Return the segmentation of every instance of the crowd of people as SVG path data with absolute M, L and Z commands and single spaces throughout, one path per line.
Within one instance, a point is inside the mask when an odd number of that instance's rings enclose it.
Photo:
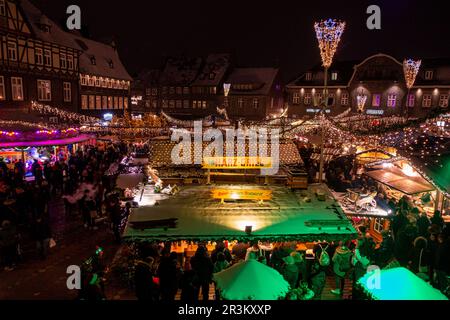
M 77 215 L 81 217 L 85 228 L 96 229 L 95 218 L 106 213 L 112 223 L 116 241 L 120 241 L 120 233 L 118 229 L 123 211 L 120 207 L 117 195 L 111 192 L 114 188 L 114 178 L 104 174 L 111 164 L 119 162 L 128 151 L 128 146 L 124 144 L 110 144 L 103 151 L 94 146 L 86 145 L 76 151 L 64 156 L 54 158 L 43 163 L 36 159 L 30 168 L 34 179 L 25 179 L 26 168 L 22 160 L 18 160 L 12 169 L 0 160 L 0 264 L 5 271 L 12 271 L 23 258 L 22 243 L 29 240 L 36 241 L 36 252 L 42 259 L 46 258 L 49 248 L 55 244 L 51 228 L 50 219 L 49 202 L 65 198 L 65 212 L 56 213 L 68 216 Z M 80 187 L 82 195 L 75 203 L 69 203 L 66 198 L 80 191 Z

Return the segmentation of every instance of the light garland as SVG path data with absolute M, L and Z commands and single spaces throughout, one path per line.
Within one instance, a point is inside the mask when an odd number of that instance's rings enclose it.
M 329 19 L 327 20 L 322 20 L 314 24 L 314 27 L 319 45 L 323 66 L 327 68 L 331 66 L 332 61 L 345 28 L 345 22 L 334 20 L 336 19 Z
M 405 59 L 403 62 L 403 66 L 404 76 L 406 81 L 406 85 L 408 89 L 411 89 L 414 84 L 417 75 L 421 64 L 421 60 L 413 61 L 415 60 L 409 59 Z
M 63 110 L 59 108 L 53 107 L 46 105 L 40 104 L 34 101 L 32 101 L 31 105 L 31 109 L 41 114 L 50 115 L 55 116 L 63 120 L 68 121 L 72 121 L 82 123 L 93 123 L 98 122 L 101 120 L 98 118 L 77 113 Z

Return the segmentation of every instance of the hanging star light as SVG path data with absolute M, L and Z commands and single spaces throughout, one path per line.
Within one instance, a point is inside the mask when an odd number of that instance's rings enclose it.
M 414 84 L 417 75 L 421 64 L 421 60 L 413 61 L 415 60 L 409 59 L 405 59 L 403 62 L 403 66 L 404 74 L 406 82 L 407 89 L 411 89 Z
M 314 24 L 316 35 L 319 45 L 322 62 L 324 67 L 328 68 L 330 67 L 335 53 L 345 28 L 345 22 L 333 19 L 329 19 L 327 20 L 322 20 Z

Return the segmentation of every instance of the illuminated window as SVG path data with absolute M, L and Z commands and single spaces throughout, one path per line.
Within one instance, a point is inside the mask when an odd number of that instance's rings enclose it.
M 167 108 L 168 107 L 168 103 L 167 99 L 162 99 L 162 104 L 161 102 L 162 108 Z
M 118 105 L 119 109 L 123 109 L 124 108 L 123 101 L 123 97 L 119 97 L 119 107 Z
M 304 105 L 310 105 L 311 103 L 311 101 L 312 97 L 310 93 L 306 93 L 304 96 Z
M 341 98 L 341 105 L 346 106 L 349 104 L 349 94 L 347 93 L 342 93 Z
M 48 80 L 37 80 L 38 98 L 39 101 L 51 101 L 51 82 Z
M 111 96 L 108 96 L 108 109 L 113 109 L 113 100 Z
M 67 61 L 66 54 L 64 53 L 60 53 L 60 66 L 62 69 L 66 69 L 67 67 Z
M 300 104 L 300 93 L 296 92 L 293 93 L 292 103 L 295 104 Z
M 407 106 L 410 107 L 414 107 L 415 105 L 415 94 L 409 94 L 407 97 Z
M 432 101 L 432 95 L 430 94 L 424 94 L 423 96 L 422 103 L 422 107 L 427 107 L 425 108 L 431 107 Z
M 397 99 L 397 95 L 395 94 L 390 94 L 388 95 L 387 106 L 390 107 L 395 107 L 396 105 Z
M 315 96 L 315 104 L 320 105 L 322 103 L 322 99 L 323 99 L 322 93 L 316 93 Z
M 106 80 L 105 78 L 101 77 L 100 79 L 100 83 L 101 87 L 105 88 L 107 87 Z
M 81 108 L 84 110 L 88 109 L 88 99 L 87 95 L 82 95 L 81 98 Z
M 95 81 L 95 85 L 96 87 L 100 87 L 100 78 L 98 77 L 94 77 Z
M 312 74 L 313 73 L 310 72 L 306 73 L 306 77 L 305 75 L 306 81 L 311 81 L 312 79 Z
M 8 42 L 8 47 L 7 53 L 8 51 L 8 56 L 9 60 L 13 61 L 17 61 L 17 44 L 13 42 Z
M 337 72 L 332 72 L 331 75 L 331 80 L 335 80 L 333 81 L 337 80 L 338 75 Z
M 448 106 L 449 99 L 449 95 L 447 94 L 442 94 L 441 96 L 440 94 L 439 101 L 439 106 L 443 108 L 447 108 Z
M 108 97 L 106 96 L 102 96 L 102 109 L 107 109 L 108 107 Z
M 80 75 L 80 81 L 81 85 L 86 86 L 88 83 L 87 76 L 84 75 Z
M 197 101 L 195 100 L 193 100 L 192 105 L 193 110 L 194 109 L 197 108 Z
M 256 98 L 254 98 L 252 104 L 253 104 L 253 108 L 256 109 L 258 109 L 259 105 L 259 100 Z
M 102 100 L 101 96 L 96 96 L 96 108 L 97 110 L 101 110 L 102 108 Z
M 74 69 L 74 65 L 73 56 L 69 54 L 67 56 L 67 67 L 69 70 L 73 70 Z
M 124 97 L 123 99 L 124 101 L 123 100 L 124 109 L 128 109 L 128 97 Z
M 152 96 L 157 96 L 158 89 L 156 88 L 152 88 L 151 92 Z
M 52 62 L 51 51 L 52 50 L 46 49 L 44 51 L 44 62 L 45 66 L 52 66 Z
M 237 102 L 238 108 L 243 108 L 244 103 L 242 98 L 238 98 Z
M 108 77 L 106 80 L 107 88 L 112 88 L 112 83 L 110 79 Z
M 176 100 L 176 108 L 182 108 L 182 100 Z
M 207 108 L 207 101 L 202 101 L 202 108 L 205 109 Z
M 376 218 L 374 221 L 374 225 L 373 227 L 376 232 L 380 234 L 381 234 L 381 233 L 384 229 L 384 227 L 383 220 L 379 218 Z
M 372 97 L 372 106 L 375 107 L 380 107 L 381 103 L 381 94 L 373 94 Z
M 425 80 L 432 80 L 433 78 L 433 71 L 431 70 L 426 70 L 425 73 Z
M 157 100 L 152 100 L 152 106 L 153 108 L 157 108 Z M 189 105 L 188 106 L 189 108 Z
M 64 82 L 63 85 L 63 90 L 64 102 L 71 102 L 72 100 L 71 83 L 69 82 Z
M 35 63 L 38 65 L 43 65 L 43 50 L 40 48 L 35 48 Z
M 89 76 L 87 76 L 88 81 L 88 85 L 90 86 L 94 86 L 95 84 L 95 77 Z
M 114 109 L 118 109 L 118 97 L 116 96 L 113 97 L 114 101 Z
M 93 95 L 89 95 L 89 109 L 95 109 L 95 96 Z
M 0 76 L 0 100 L 5 100 L 5 90 L 4 77 L 2 76 Z

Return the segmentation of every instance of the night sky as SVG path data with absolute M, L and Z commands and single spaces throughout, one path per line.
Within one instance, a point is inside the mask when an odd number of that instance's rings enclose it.
M 371 54 L 381 52 L 393 55 L 401 59 L 405 57 L 450 57 L 450 47 L 448 43 L 450 31 L 450 13 L 441 2 L 428 0 L 319 1 L 296 1 L 278 0 L 268 1 L 244 0 L 238 1 L 188 0 L 128 0 L 124 1 L 92 0 L 30 0 L 54 20 L 65 24 L 67 5 L 76 4 L 81 6 L 83 31 L 98 40 L 114 37 L 118 39 L 120 57 L 132 76 L 136 75 L 141 69 L 160 66 L 165 56 L 182 54 L 204 56 L 209 53 L 220 52 L 232 52 L 239 66 L 280 66 L 284 80 L 290 80 L 303 70 L 321 62 L 313 27 L 314 21 L 330 17 L 345 20 L 347 24 L 336 58 L 341 59 L 362 59 Z M 368 30 L 366 26 L 366 9 L 371 3 L 381 7 L 381 30 Z

